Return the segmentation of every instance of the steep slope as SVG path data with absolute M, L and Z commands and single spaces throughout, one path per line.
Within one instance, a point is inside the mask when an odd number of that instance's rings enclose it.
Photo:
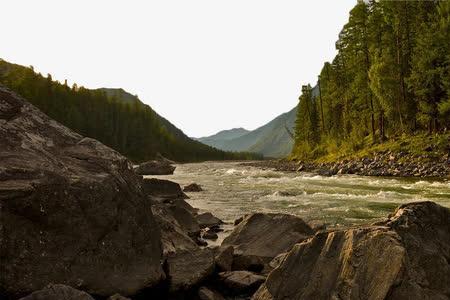
M 137 103 L 142 106 L 151 109 L 149 105 L 144 104 L 137 96 L 131 94 L 120 88 L 117 89 L 113 88 L 101 88 L 96 90 L 105 92 L 108 97 L 115 100 L 125 103 Z M 164 129 L 175 137 L 185 141 L 194 142 L 197 146 L 198 142 L 192 139 L 185 135 L 183 131 L 179 129 L 169 121 L 165 118 L 158 114 L 157 112 L 153 111 L 156 118 Z
M 247 130 L 243 128 L 235 128 L 233 129 L 220 131 L 220 132 L 214 135 L 208 137 L 204 137 L 196 139 L 197 140 L 205 144 L 216 148 L 221 149 L 225 147 L 227 142 L 230 140 L 238 138 L 250 132 L 250 131 Z
M 297 106 L 288 112 L 284 113 L 262 126 L 254 130 L 232 138 L 226 138 L 230 136 L 229 132 L 234 133 L 236 129 L 222 131 L 212 136 L 198 139 L 199 141 L 222 150 L 229 151 L 246 151 L 263 155 L 265 157 L 278 158 L 287 156 L 291 153 L 294 142 L 293 133 L 295 128 L 295 124 L 297 116 Z M 312 89 L 312 97 L 319 97 L 319 89 L 317 85 Z M 242 130 L 237 132 L 242 134 Z
M 127 92 L 121 88 L 101 88 L 96 90 L 103 91 L 108 97 L 113 98 L 115 98 L 126 103 L 132 103 L 137 102 L 141 103 L 141 102 L 138 97 Z
M 82 135 L 94 138 L 131 159 L 137 162 L 153 159 L 159 153 L 170 159 L 185 162 L 194 161 L 255 158 L 258 157 L 247 153 L 229 153 L 213 148 L 191 139 L 167 120 L 160 116 L 149 106 L 144 104 L 136 97 L 121 89 L 101 89 L 93 90 L 75 85 L 71 87 L 52 80 L 51 76 L 43 77 L 31 68 L 9 63 L 0 58 L 0 83 L 24 97 L 52 118 Z
M 260 131 L 264 132 L 253 146 L 248 149 L 249 151 L 262 154 L 267 157 L 282 157 L 286 156 L 291 152 L 293 145 L 293 139 L 291 134 L 295 125 L 296 115 L 297 109 L 295 108 L 290 111 L 281 115 L 268 124 Z
M 292 109 L 292 110 L 277 117 L 268 123 L 254 130 L 242 135 L 229 139 L 224 139 L 222 133 L 230 131 L 224 131 L 212 136 L 198 139 L 204 143 L 226 151 L 249 151 L 264 155 L 266 157 L 282 157 L 289 154 L 293 145 L 293 140 L 287 129 L 292 132 L 294 127 L 297 108 Z

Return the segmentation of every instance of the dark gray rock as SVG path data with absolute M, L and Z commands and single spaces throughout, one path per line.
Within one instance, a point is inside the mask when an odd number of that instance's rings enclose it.
M 186 192 L 199 192 L 203 191 L 202 187 L 199 185 L 195 183 L 191 183 L 193 184 L 190 184 L 184 187 L 183 191 Z
M 245 217 L 244 219 L 222 243 L 222 247 L 230 246 L 234 246 L 234 256 L 233 269 L 249 269 L 257 271 L 261 269 L 275 257 L 280 254 L 288 251 L 296 244 L 306 239 L 315 233 L 304 221 L 297 217 L 291 215 L 281 214 L 269 214 L 257 213 Z
M 140 175 L 171 175 L 175 172 L 176 167 L 172 165 L 165 161 L 155 160 L 151 161 L 150 161 L 143 163 L 136 167 L 134 169 L 135 172 Z
M 170 289 L 173 291 L 179 291 L 188 290 L 202 281 L 213 273 L 215 264 L 214 263 L 214 254 L 212 250 L 208 248 L 196 249 L 195 251 L 183 250 L 179 250 L 174 254 L 169 256 L 167 260 L 168 268 L 168 274 L 170 281 Z
M 221 271 L 230 271 L 232 270 L 233 258 L 234 248 L 231 246 L 227 246 L 229 247 L 220 248 L 216 256 L 215 260 L 217 269 Z
M 233 224 L 235 225 L 233 226 L 237 226 L 238 225 L 243 221 L 244 217 L 240 217 L 236 219 Z
M 223 224 L 223 221 L 216 217 L 212 214 L 209 212 L 205 212 L 207 213 L 200 214 L 196 216 L 196 218 L 201 228 L 203 228 L 215 226 L 222 224 Z
M 265 277 L 248 271 L 233 271 L 229 272 L 222 272 L 218 274 L 220 282 L 227 291 L 229 293 L 233 295 L 238 295 L 248 293 L 252 293 L 256 291 L 265 280 Z
M 215 232 L 208 229 L 209 230 L 207 230 L 202 233 L 202 237 L 203 239 L 212 240 L 217 240 L 218 238 L 217 232 L 216 234 Z
M 132 299 L 123 296 L 119 294 L 116 294 L 111 296 L 107 299 L 110 300 L 130 300 Z
M 160 231 L 152 214 L 150 203 L 142 192 L 140 176 L 135 174 L 129 161 L 120 154 L 97 141 L 80 135 L 49 118 L 29 103 L 5 89 L 0 88 L 0 193 L 1 223 L 0 249 L 2 264 L 1 268 L 0 285 L 2 292 L 11 297 L 21 296 L 43 288 L 49 283 L 56 282 L 80 288 L 90 293 L 105 296 L 117 293 L 129 295 L 143 288 L 157 284 L 164 276 L 161 266 L 161 252 Z
M 198 296 L 199 300 L 225 300 L 225 298 L 220 294 L 216 291 L 212 289 L 205 287 L 201 287 L 198 292 Z
M 297 299 L 384 299 L 388 300 L 401 299 L 448 299 L 450 292 L 450 210 L 431 202 L 403 204 L 387 220 L 368 226 L 318 233 L 311 239 L 295 246 L 282 261 L 280 266 L 274 269 L 269 275 L 265 283 L 251 299 L 258 300 Z
M 95 299 L 85 292 L 78 290 L 66 285 L 58 284 L 51 284 L 41 290 L 33 292 L 33 293 L 25 297 L 19 300 L 93 300 Z
M 154 178 L 144 178 L 143 181 L 142 186 L 145 194 L 164 200 L 165 199 L 187 199 L 188 197 L 181 189 L 180 184 L 167 180 L 158 179 Z
M 211 275 L 214 270 L 215 265 L 214 260 L 214 254 L 212 250 L 207 248 L 201 249 L 198 244 L 201 241 L 198 236 L 192 236 L 192 228 L 194 227 L 199 230 L 199 228 L 194 217 L 187 210 L 165 203 L 159 203 L 152 207 L 154 215 L 161 229 L 162 241 L 164 257 L 166 260 L 167 272 L 171 293 L 186 291 L 199 284 L 206 278 Z
M 193 238 L 189 236 L 189 231 L 185 228 L 181 227 L 173 213 L 169 207 L 165 204 L 157 204 L 152 206 L 152 210 L 155 218 L 161 230 L 161 237 L 163 253 L 165 258 L 176 253 L 180 250 L 184 250 L 195 251 L 199 249 L 196 243 Z
M 187 232 L 188 236 L 193 237 L 199 236 L 200 232 L 200 227 L 194 215 L 189 211 L 183 207 L 178 206 L 176 205 L 170 204 L 168 207 L 172 215 L 184 231 Z

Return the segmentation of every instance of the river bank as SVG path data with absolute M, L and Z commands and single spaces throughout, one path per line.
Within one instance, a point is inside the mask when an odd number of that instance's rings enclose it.
M 309 172 L 324 176 L 329 176 L 345 174 L 351 174 L 363 176 L 405 177 L 428 178 L 450 178 L 450 157 L 448 153 L 439 156 L 423 154 L 421 155 L 408 154 L 403 152 L 395 152 L 387 150 L 368 156 L 345 159 L 333 162 L 321 162 L 290 160 L 285 159 L 260 161 L 247 163 L 242 164 L 252 166 L 264 169 L 270 168 L 278 171 L 289 172 Z

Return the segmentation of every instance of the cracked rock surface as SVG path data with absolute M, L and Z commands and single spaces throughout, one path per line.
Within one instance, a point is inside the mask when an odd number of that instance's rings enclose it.
M 313 238 L 294 246 L 278 267 L 274 269 L 252 299 L 256 300 L 283 299 L 344 299 L 394 300 L 413 299 L 450 299 L 450 210 L 432 202 L 419 202 L 402 205 L 386 220 L 373 225 L 341 230 L 318 232 Z
M 131 163 L 123 156 L 97 141 L 80 135 L 51 119 L 20 97 L 0 86 L 0 245 L 1 259 L 0 294 L 11 298 L 23 296 L 40 289 L 52 282 L 66 284 L 94 295 L 107 296 L 117 293 L 127 296 L 145 287 L 155 285 L 164 277 L 161 266 L 162 254 L 159 229 L 152 214 L 150 203 L 142 192 L 141 178 L 133 172 Z

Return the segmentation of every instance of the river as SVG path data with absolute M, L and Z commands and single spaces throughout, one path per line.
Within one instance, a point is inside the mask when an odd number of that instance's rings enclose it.
M 333 227 L 370 223 L 385 217 L 402 203 L 429 200 L 450 208 L 450 180 L 431 180 L 400 178 L 367 177 L 350 175 L 327 177 L 304 173 L 287 173 L 270 170 L 264 170 L 248 166 L 244 166 L 236 162 L 207 162 L 192 164 L 178 164 L 174 175 L 157 177 L 174 181 L 183 186 L 195 182 L 203 187 L 205 191 L 198 193 L 189 193 L 188 203 L 202 211 L 209 211 L 226 222 L 231 222 L 241 216 L 254 212 L 272 212 L 293 214 L 313 223 L 323 223 Z

